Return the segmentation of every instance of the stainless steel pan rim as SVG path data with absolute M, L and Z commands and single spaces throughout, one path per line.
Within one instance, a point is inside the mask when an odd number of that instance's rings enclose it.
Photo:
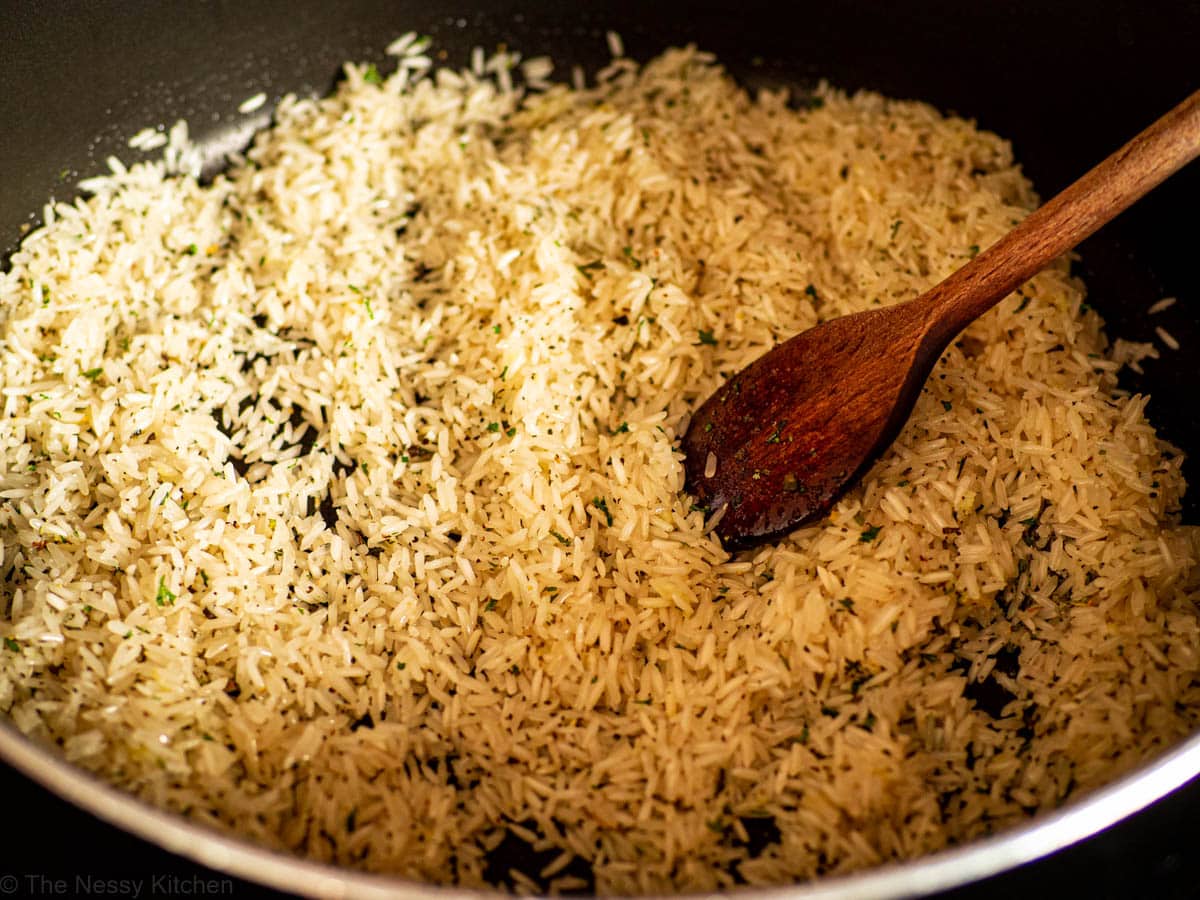
M 117 827 L 197 863 L 225 873 L 299 895 L 326 898 L 414 898 L 435 895 L 446 899 L 495 896 L 490 892 L 441 887 L 334 867 L 262 848 L 152 806 L 105 783 L 16 731 L 9 722 L 0 723 L 0 759 L 66 800 Z M 797 885 L 751 891 L 759 897 L 792 900 L 832 900 L 839 897 L 866 900 L 920 896 L 961 886 L 1033 861 L 1089 837 L 1138 812 L 1200 774 L 1200 732 L 1134 772 L 1064 808 L 997 835 L 902 864 L 891 864 L 851 875 Z

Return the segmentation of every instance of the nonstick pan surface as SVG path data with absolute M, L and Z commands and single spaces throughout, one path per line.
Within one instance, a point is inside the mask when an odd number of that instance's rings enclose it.
M 211 169 L 267 120 L 267 109 L 285 93 L 325 93 L 345 59 L 385 61 L 382 50 L 390 38 L 410 29 L 432 34 L 451 62 L 464 63 L 471 46 L 507 46 L 595 69 L 607 59 L 604 30 L 619 30 L 630 55 L 645 60 L 667 46 L 691 42 L 713 52 L 744 84 L 810 85 L 822 77 L 844 88 L 868 88 L 895 96 L 917 98 L 969 117 L 1008 138 L 1042 196 L 1049 196 L 1198 85 L 1193 52 L 1200 43 L 1200 4 L 1150 6 L 1133 2 L 853 3 L 657 3 L 375 2 L 345 3 L 44 3 L 6 7 L 0 30 L 0 257 L 11 252 L 48 197 L 70 198 L 78 179 L 100 172 L 109 153 L 136 160 L 124 142 L 145 125 L 188 119 L 194 136 L 210 148 Z M 854 896 L 902 894 L 952 886 L 1032 859 L 1134 813 L 1124 824 L 1069 851 L 973 889 L 981 896 L 1058 886 L 1113 896 L 1198 896 L 1200 869 L 1188 849 L 1199 835 L 1189 823 L 1200 809 L 1200 788 L 1194 785 L 1139 813 L 1200 770 L 1200 744 L 1192 743 L 1159 770 L 1137 773 L 1112 789 L 1117 801 L 1066 810 L 1070 827 L 1025 830 L 983 861 L 969 849 L 941 862 L 910 864 L 907 877 L 854 889 Z M 1126 385 L 1152 395 L 1151 416 L 1164 435 L 1194 458 L 1200 457 L 1200 407 L 1193 384 L 1198 372 L 1192 347 L 1200 346 L 1200 281 L 1195 272 L 1200 171 L 1190 169 L 1083 246 L 1079 268 L 1113 336 L 1151 340 L 1154 324 L 1169 328 L 1185 349 L 1146 364 L 1146 373 Z M 72 878 L 81 871 L 140 876 L 145 845 L 81 814 L 30 827 L 5 852 L 5 872 Z M 262 878 L 262 870 L 178 833 L 136 805 L 116 816 L 84 778 L 75 784 L 7 730 L 1 748 L 9 762 L 102 815 L 206 863 Z M 12 815 L 51 801 L 14 771 L 7 772 Z M 291 888 L 330 893 L 338 885 L 297 869 Z M 261 90 L 270 98 L 263 112 L 238 114 L 238 103 Z M 1151 323 L 1144 309 L 1165 295 L 1181 301 Z M 163 855 L 152 865 L 185 873 L 200 871 Z M 1200 522 L 1197 491 L 1185 501 L 1185 520 Z M 1185 466 L 1190 483 L 1200 482 L 1200 465 Z M 140 813 L 145 829 L 125 820 Z

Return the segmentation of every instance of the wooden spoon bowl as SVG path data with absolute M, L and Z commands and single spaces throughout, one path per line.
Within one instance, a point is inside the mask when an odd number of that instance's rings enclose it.
M 903 427 L 930 372 L 951 340 L 1009 293 L 1200 154 L 1200 95 L 1198 91 L 1023 221 L 1018 227 L 925 294 L 905 303 L 830 320 L 784 342 L 729 379 L 695 412 L 684 438 L 686 488 L 710 513 L 721 516 L 715 530 L 729 549 L 741 549 L 779 536 L 822 514 L 866 473 Z

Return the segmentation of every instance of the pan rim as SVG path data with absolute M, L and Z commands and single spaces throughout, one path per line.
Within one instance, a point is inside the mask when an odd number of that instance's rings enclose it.
M 0 721 L 0 759 L 54 794 L 103 821 L 174 854 L 227 875 L 304 897 L 414 900 L 431 896 L 453 900 L 475 900 L 498 897 L 500 892 L 438 885 L 338 867 L 263 847 L 158 807 L 105 782 L 20 732 L 6 719 Z M 826 879 L 739 891 L 770 900 L 874 900 L 923 896 L 964 886 L 1041 859 L 1097 834 L 1143 810 L 1200 775 L 1200 731 L 1118 779 L 1054 811 L 997 834 L 932 854 Z M 700 893 L 688 897 L 719 897 L 723 894 Z

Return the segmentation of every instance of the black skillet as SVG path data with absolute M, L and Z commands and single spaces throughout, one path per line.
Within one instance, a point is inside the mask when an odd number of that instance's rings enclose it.
M 630 55 L 645 59 L 668 45 L 693 42 L 715 53 L 745 85 L 810 85 L 823 76 L 839 86 L 923 99 L 1011 138 L 1020 161 L 1046 197 L 1199 85 L 1200 5 L 1098 0 L 898 3 L 876 0 L 843 3 L 699 2 L 476 2 L 357 0 L 350 2 L 51 2 L 0 6 L 0 258 L 8 257 L 49 196 L 70 198 L 76 179 L 100 172 L 107 154 L 137 160 L 124 141 L 143 126 L 187 118 L 193 134 L 213 147 L 212 165 L 267 119 L 265 110 L 285 92 L 325 93 L 344 59 L 384 61 L 383 46 L 410 28 L 432 35 L 451 63 L 464 63 L 471 47 L 500 44 L 593 69 L 606 60 L 605 29 L 619 30 Z M 1193 348 L 1200 347 L 1200 281 L 1195 272 L 1200 234 L 1200 171 L 1186 171 L 1082 247 L 1079 268 L 1113 335 L 1152 341 L 1154 325 L 1163 325 L 1184 344 L 1181 352 L 1168 351 L 1126 386 L 1152 394 L 1151 416 L 1165 436 L 1194 457 L 1200 456 L 1200 409 L 1193 384 L 1199 373 Z M 179 893 L 184 880 L 211 878 L 224 895 L 252 890 L 146 844 L 67 805 L 5 766 L 0 774 L 10 822 L 0 852 L 0 894 L 96 893 L 83 878 L 132 879 L 143 895 Z M 1070 849 L 945 896 L 995 897 L 1056 892 L 1104 896 L 1200 897 L 1200 859 L 1192 850 L 1200 836 L 1200 786 L 1195 781 L 1163 800 L 1147 785 L 1145 809 L 1119 825 Z M 506 842 L 494 869 L 499 876 L 510 865 L 539 867 L 518 842 Z M 259 113 L 237 114 L 238 103 L 262 90 L 271 102 Z M 1165 295 L 1181 302 L 1150 320 L 1145 308 Z M 1185 520 L 1200 523 L 1199 490 L 1185 501 Z M 1190 482 L 1200 481 L 1200 465 L 1184 466 Z

